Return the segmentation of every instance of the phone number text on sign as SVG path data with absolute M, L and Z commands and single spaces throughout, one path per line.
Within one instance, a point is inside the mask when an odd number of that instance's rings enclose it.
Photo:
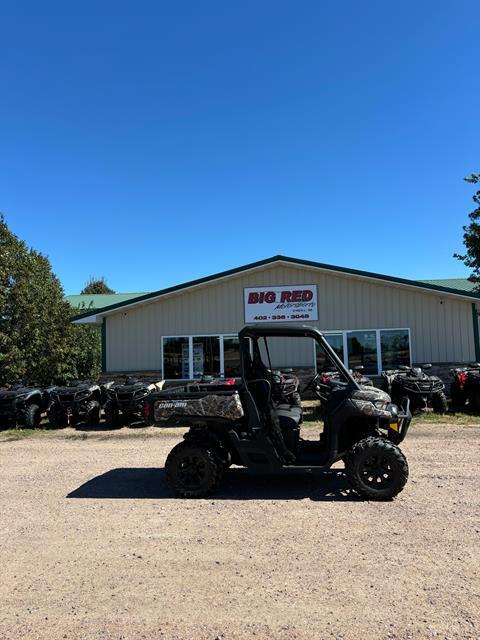
M 244 289 L 245 323 L 271 322 L 306 321 L 318 321 L 317 290 L 317 285 L 286 285 L 273 287 L 253 287 Z

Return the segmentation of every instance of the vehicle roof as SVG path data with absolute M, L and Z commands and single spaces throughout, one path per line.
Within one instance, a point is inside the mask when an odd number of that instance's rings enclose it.
M 288 337 L 288 336 L 311 337 L 323 337 L 323 334 L 318 329 L 306 325 L 274 324 L 265 323 L 267 324 L 255 325 L 246 325 L 239 333 L 240 338 L 248 337 L 279 336 Z

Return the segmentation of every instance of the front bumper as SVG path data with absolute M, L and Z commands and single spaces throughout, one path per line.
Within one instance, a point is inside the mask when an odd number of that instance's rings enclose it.
M 404 439 L 407 433 L 412 420 L 412 414 L 410 410 L 410 401 L 407 397 L 405 403 L 402 407 L 398 408 L 394 405 L 391 405 L 392 409 L 392 419 L 389 423 L 388 432 L 389 439 L 396 443 L 402 442 Z M 394 406 L 396 410 L 393 410 Z

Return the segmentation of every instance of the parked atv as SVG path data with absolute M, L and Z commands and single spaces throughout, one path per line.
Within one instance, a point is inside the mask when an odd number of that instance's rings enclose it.
M 367 377 L 363 374 L 364 369 L 364 365 L 359 365 L 349 370 L 352 375 L 358 383 L 362 386 L 373 386 L 373 383 L 371 379 Z
M 375 500 L 388 500 L 397 495 L 405 486 L 408 476 L 408 464 L 398 445 L 405 437 L 411 421 L 407 398 L 402 409 L 392 404 L 389 396 L 379 389 L 361 387 L 346 368 L 320 332 L 312 327 L 284 325 L 258 325 L 245 327 L 239 334 L 241 369 L 241 377 L 235 385 L 219 385 L 196 390 L 186 387 L 153 393 L 147 397 L 146 416 L 150 424 L 189 427 L 183 442 L 175 446 L 168 456 L 165 465 L 167 481 L 174 492 L 183 497 L 201 497 L 219 487 L 224 472 L 232 464 L 244 466 L 256 472 L 306 472 L 322 474 L 340 459 L 345 462 L 346 475 L 353 489 L 362 496 Z M 323 432 L 318 440 L 301 439 L 302 406 L 275 401 L 272 391 L 276 383 L 270 361 L 260 367 L 261 358 L 258 340 L 266 341 L 270 336 L 290 338 L 312 338 L 339 375 L 331 381 L 334 386 L 327 401 Z M 316 393 L 319 373 L 311 381 Z M 253 357 L 249 354 L 251 342 Z
M 475 363 L 466 367 L 453 369 L 450 373 L 453 378 L 450 389 L 450 394 L 453 406 L 459 409 L 463 408 L 468 404 L 468 408 L 475 412 L 480 412 L 480 363 Z
M 64 386 L 58 386 L 53 388 L 50 394 L 51 400 L 51 404 L 48 411 L 48 417 L 50 425 L 54 428 L 61 428 L 72 425 L 80 421 L 84 421 L 91 426 L 96 425 L 100 422 L 101 402 L 102 391 L 99 385 L 86 381 L 73 381 Z
M 111 427 L 116 427 L 120 426 L 122 419 L 126 422 L 131 422 L 139 418 L 143 419 L 145 411 L 145 400 L 149 393 L 155 391 L 159 391 L 163 388 L 164 381 L 160 381 L 153 383 L 140 380 L 137 378 L 128 376 L 123 383 L 112 383 L 106 385 L 106 401 L 104 407 L 106 424 Z
M 447 399 L 445 393 L 445 386 L 441 379 L 437 376 L 429 376 L 424 372 L 431 368 L 432 364 L 425 364 L 420 367 L 415 367 L 401 366 L 395 370 L 387 370 L 382 372 L 383 383 L 382 387 L 391 397 L 394 403 L 399 404 L 407 397 L 410 401 L 410 408 L 413 413 L 418 412 L 426 408 L 431 407 L 434 412 L 442 414 L 446 412 L 448 408 Z
M 36 386 L 26 386 L 22 384 L 18 384 L 0 388 L 0 427 L 10 427 L 14 428 L 19 424 L 28 428 L 36 428 L 40 426 L 42 415 L 47 409 L 49 405 L 49 397 L 48 390 L 43 390 Z

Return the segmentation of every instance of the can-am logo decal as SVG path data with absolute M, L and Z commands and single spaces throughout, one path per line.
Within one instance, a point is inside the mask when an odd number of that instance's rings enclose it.
M 286 285 L 271 287 L 253 287 L 244 289 L 245 322 L 260 322 L 313 321 L 318 320 L 317 285 Z
M 183 408 L 187 407 L 187 402 L 185 401 L 176 401 L 170 402 L 172 401 L 168 402 L 160 402 L 157 404 L 157 408 L 162 409 Z

